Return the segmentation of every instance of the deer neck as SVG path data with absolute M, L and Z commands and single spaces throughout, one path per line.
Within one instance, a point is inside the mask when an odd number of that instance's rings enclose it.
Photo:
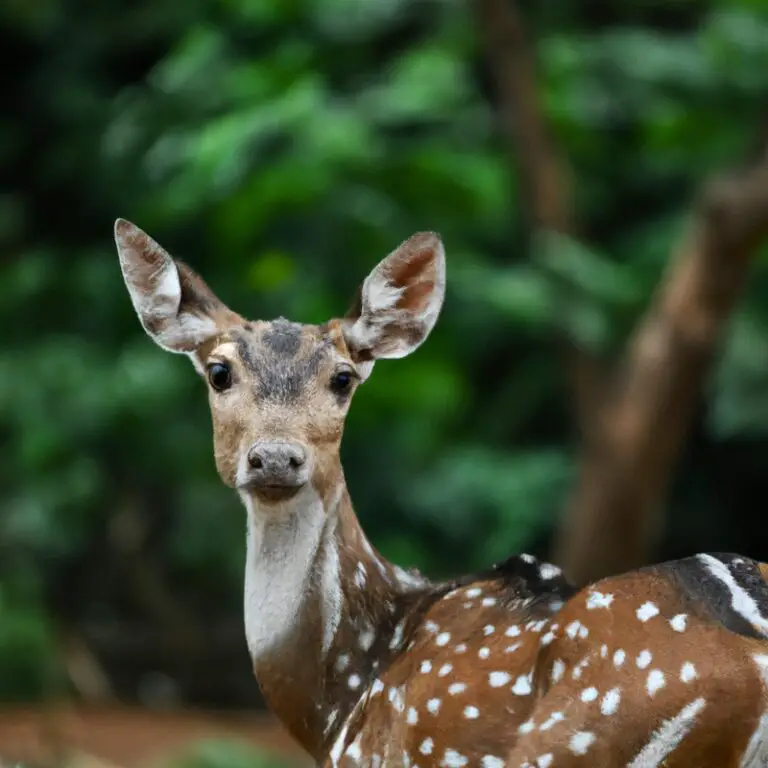
M 360 697 L 376 675 L 401 648 L 405 617 L 431 593 L 431 585 L 424 579 L 389 563 L 371 546 L 356 519 L 340 468 L 337 481 L 323 494 L 309 487 L 283 505 L 261 505 L 255 496 L 242 495 L 248 512 L 244 608 L 246 636 L 257 679 L 267 704 L 304 748 L 319 760 Z

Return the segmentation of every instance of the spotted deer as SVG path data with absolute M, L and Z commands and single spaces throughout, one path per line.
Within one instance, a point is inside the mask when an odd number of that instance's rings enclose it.
M 188 266 L 172 257 L 134 224 L 118 219 L 114 230 L 122 273 L 134 307 L 146 332 L 165 350 L 186 354 L 206 382 L 213 423 L 215 464 L 224 483 L 237 491 L 246 507 L 247 531 L 244 601 L 245 632 L 254 672 L 269 707 L 306 751 L 322 766 L 536 768 L 556 766 L 707 767 L 768 765 L 768 566 L 739 556 L 705 554 L 644 569 L 575 589 L 556 567 L 523 554 L 480 573 L 438 583 L 388 562 L 366 539 L 353 510 L 338 454 L 344 421 L 354 390 L 371 375 L 375 360 L 407 356 L 425 340 L 438 318 L 445 291 L 445 255 L 438 235 L 421 232 L 403 243 L 367 275 L 348 314 L 317 327 L 279 320 L 250 322 L 226 307 Z

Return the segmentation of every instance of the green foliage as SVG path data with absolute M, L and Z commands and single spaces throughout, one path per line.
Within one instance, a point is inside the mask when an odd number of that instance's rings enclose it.
M 768 21 L 758 0 L 718 0 L 695 4 L 613 4 L 607 23 L 595 25 L 577 3 L 553 2 L 531 11 L 529 25 L 538 35 L 541 101 L 574 170 L 574 194 L 585 245 L 541 232 L 528 239 L 517 186 L 494 125 L 468 3 L 386 0 L 110 2 L 87 7 L 49 0 L 5 7 L 0 32 L 18 64 L 0 124 L 0 156 L 16 181 L 0 198 L 0 241 L 7 256 L 0 265 L 0 411 L 2 502 L 0 556 L 0 697 L 41 695 L 52 653 L 55 622 L 151 620 L 135 602 L 119 568 L 124 512 L 136 512 L 147 552 L 182 605 L 204 607 L 207 623 L 239 617 L 244 524 L 237 500 L 215 476 L 204 391 L 186 360 L 163 353 L 143 336 L 123 286 L 111 237 L 114 217 L 129 217 L 200 271 L 227 303 L 249 316 L 319 322 L 345 311 L 358 284 L 375 262 L 417 229 L 440 230 L 448 251 L 450 295 L 438 329 L 412 359 L 379 364 L 353 406 L 343 449 L 345 469 L 362 522 L 376 544 L 396 561 L 438 574 L 486 564 L 545 539 L 571 485 L 575 454 L 563 371 L 550 340 L 560 332 L 601 355 L 614 355 L 651 294 L 684 223 L 691 196 L 705 175 L 740 158 L 758 121 L 768 60 Z M 767 436 L 768 259 L 762 258 L 708 395 L 710 439 Z M 245 757 L 204 750 L 189 765 L 255 764 Z M 696 521 L 695 503 L 680 499 L 674 513 Z M 31 596 L 19 585 L 30 579 L 42 588 Z
M 763 293 L 758 291 L 765 286 L 755 285 L 749 292 L 746 302 L 733 319 L 724 347 L 722 359 L 711 387 L 712 406 L 710 414 L 710 423 L 716 434 L 725 438 L 744 437 L 753 439 L 765 436 L 768 429 L 768 337 L 765 332 L 768 327 L 768 314 Z
M 40 698 L 49 695 L 61 683 L 50 624 L 44 606 L 35 592 L 17 578 L 12 584 L 0 582 L 0 673 L 4 682 L 4 699 L 12 698 L 21 701 Z
M 292 764 L 266 752 L 256 751 L 236 741 L 228 740 L 207 740 L 194 745 L 180 757 L 175 759 L 168 764 L 166 768 L 290 768 Z
M 479 445 L 463 445 L 443 455 L 432 470 L 426 473 L 409 493 L 403 503 L 414 503 L 426 518 L 447 531 L 448 544 L 461 551 L 466 547 L 466 542 L 475 540 L 477 530 L 493 531 L 495 535 L 485 541 L 478 542 L 475 549 L 462 552 L 462 559 L 470 566 L 481 569 L 525 549 L 532 536 L 548 528 L 557 513 L 571 473 L 570 457 L 557 450 L 506 453 Z

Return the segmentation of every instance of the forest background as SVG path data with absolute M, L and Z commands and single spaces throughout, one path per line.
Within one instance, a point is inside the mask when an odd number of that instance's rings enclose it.
M 768 248 L 768 133 L 768 5 L 761 0 L 667 2 L 452 0 L 152 0 L 11 0 L 0 8 L 0 39 L 8 64 L 0 126 L 0 326 L 0 700 L 26 704 L 64 697 L 80 702 L 248 710 L 262 706 L 245 650 L 241 619 L 245 513 L 214 472 L 206 397 L 188 362 L 157 349 L 142 333 L 122 282 L 112 239 L 114 218 L 130 218 L 198 270 L 228 304 L 250 317 L 319 322 L 345 310 L 360 281 L 378 260 L 416 230 L 437 230 L 446 242 L 449 284 L 446 306 L 433 336 L 411 359 L 381 364 L 355 398 L 343 445 L 343 464 L 360 519 L 386 557 L 438 577 L 480 567 L 522 550 L 555 560 L 578 581 L 702 550 L 732 550 L 768 560 Z M 231 766 L 216 749 L 205 759 Z

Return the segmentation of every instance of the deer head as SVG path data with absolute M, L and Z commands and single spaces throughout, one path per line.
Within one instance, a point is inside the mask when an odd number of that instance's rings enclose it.
M 224 305 L 189 266 L 174 259 L 142 230 L 125 220 L 116 221 L 115 236 L 122 272 L 134 307 L 146 332 L 162 349 L 188 355 L 200 375 L 206 380 L 212 416 L 216 467 L 225 484 L 255 498 L 261 508 L 284 501 L 311 487 L 322 499 L 340 467 L 339 451 L 344 422 L 355 388 L 369 376 L 376 359 L 404 357 L 418 347 L 434 327 L 445 295 L 445 259 L 441 239 L 434 233 L 417 233 L 380 262 L 363 282 L 348 314 L 319 326 L 295 323 L 282 319 L 250 322 Z

